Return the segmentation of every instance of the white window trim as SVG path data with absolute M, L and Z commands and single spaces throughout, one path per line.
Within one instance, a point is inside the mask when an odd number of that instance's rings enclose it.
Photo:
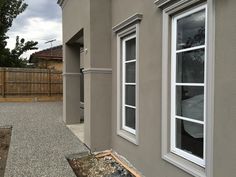
M 122 81 L 123 79 L 122 86 L 122 129 L 123 129 L 135 135 L 136 133 L 136 129 L 131 128 L 125 125 L 126 120 L 125 111 L 125 107 L 129 107 L 135 109 L 135 123 L 136 121 L 136 114 L 137 110 L 136 106 L 126 105 L 125 103 L 126 97 L 125 99 L 126 91 L 126 85 L 134 85 L 135 87 L 135 91 L 136 93 L 136 89 L 137 85 L 135 80 L 135 83 L 128 83 L 125 81 L 126 75 L 126 64 L 128 63 L 135 62 L 135 70 L 136 72 L 137 62 L 136 58 L 131 60 L 125 61 L 126 42 L 132 39 L 137 39 L 137 37 L 136 33 L 134 34 L 128 35 L 128 36 L 123 38 L 122 41 L 122 74 Z M 137 76 L 137 74 L 135 71 L 135 76 Z M 136 100 L 136 96 L 137 96 L 136 94 L 135 98 Z M 137 52 L 137 47 L 136 50 Z
M 163 18 L 162 49 L 162 158 L 172 164 L 192 175 L 198 177 L 213 177 L 213 142 L 214 112 L 214 78 L 215 38 L 215 0 L 207 0 L 207 19 L 208 23 L 207 25 L 208 31 L 207 42 L 208 40 L 207 51 L 207 60 L 208 69 L 206 74 L 207 76 L 206 82 L 207 84 L 206 93 L 207 97 L 206 114 L 206 124 L 207 128 L 206 133 L 206 161 L 205 168 L 199 166 L 183 158 L 176 155 L 170 151 L 170 121 L 169 123 L 170 111 L 169 109 L 170 105 L 170 68 L 170 61 L 169 50 L 170 42 L 169 44 L 170 35 L 169 33 L 171 16 L 177 12 L 187 7 L 191 7 L 193 4 L 201 2 L 198 0 L 178 0 L 173 3 L 169 0 L 158 0 L 154 2 L 162 11 Z
M 139 144 L 138 140 L 139 134 L 139 73 L 139 63 L 138 65 L 139 57 L 139 23 L 136 23 L 131 26 L 128 23 L 128 27 L 117 33 L 117 134 L 123 138 L 137 145 Z M 121 97 L 125 95 L 121 93 L 124 88 L 124 85 L 122 84 L 121 75 L 121 71 L 125 67 L 121 66 L 125 64 L 122 62 L 123 58 L 121 55 L 123 53 L 121 53 L 123 45 L 122 38 L 133 36 L 132 33 L 135 33 L 136 41 L 136 84 L 136 113 L 136 126 L 135 124 L 136 129 L 135 131 L 132 129 L 126 126 L 124 126 L 123 121 L 124 123 L 123 115 L 124 111 L 123 106 L 125 104 L 121 101 L 125 99 Z M 122 77 L 124 77 L 123 74 Z
M 206 106 L 206 84 L 207 60 L 207 5 L 203 5 L 193 9 L 185 11 L 185 12 L 172 17 L 172 47 L 171 54 L 172 52 L 171 59 L 171 107 L 171 152 L 175 153 L 180 156 L 197 164 L 203 167 L 205 167 L 205 143 L 206 138 L 205 134 Z M 194 123 L 201 124 L 202 124 L 204 128 L 203 131 L 204 136 L 203 138 L 204 140 L 203 145 L 204 143 L 203 154 L 203 159 L 200 158 L 196 156 L 186 152 L 176 147 L 176 120 L 178 116 L 177 116 L 175 112 L 176 106 L 176 85 L 185 86 L 183 85 L 192 86 L 203 86 L 204 88 L 204 112 L 203 121 L 197 121 L 193 119 L 189 119 L 186 121 Z M 201 10 L 205 10 L 205 45 L 178 50 L 176 48 L 176 42 L 177 20 L 178 20 L 194 13 L 201 11 Z M 195 50 L 199 50 L 200 49 L 204 49 L 204 81 L 202 84 L 196 83 L 177 84 L 176 79 L 176 54 L 180 51 L 182 52 Z M 182 120 L 186 120 L 186 119 L 179 116 L 181 121 Z

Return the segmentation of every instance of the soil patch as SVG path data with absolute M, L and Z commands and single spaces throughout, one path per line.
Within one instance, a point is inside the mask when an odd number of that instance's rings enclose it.
M 11 128 L 0 128 L 0 177 L 3 177 L 4 175 L 6 164 L 8 152 L 10 144 L 11 134 Z
M 68 161 L 71 166 L 77 177 L 136 177 L 131 173 L 119 163 L 111 156 L 108 155 L 103 157 L 98 157 L 92 154 L 93 155 L 88 155 L 83 157 L 77 158 L 68 159 Z

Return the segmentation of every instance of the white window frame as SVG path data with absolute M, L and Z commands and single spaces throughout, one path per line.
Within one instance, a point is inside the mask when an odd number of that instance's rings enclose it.
M 117 110 L 116 108 L 117 114 L 117 135 L 127 140 L 135 145 L 139 145 L 139 29 L 140 23 L 143 17 L 143 15 L 138 13 L 136 13 L 123 21 L 112 28 L 114 30 L 112 31 L 116 33 L 117 45 L 117 68 L 116 66 L 117 73 L 116 71 L 117 77 Z M 131 128 L 124 126 L 124 93 L 122 96 L 122 93 L 124 89 L 124 84 L 122 84 L 122 80 L 123 81 L 125 76 L 123 75 L 122 74 L 124 68 L 124 64 L 123 60 L 124 56 L 122 56 L 122 49 L 124 52 L 123 46 L 124 48 L 124 42 L 123 44 L 122 40 L 126 40 L 130 37 L 134 37 L 133 34 L 135 34 L 136 40 L 136 75 L 135 79 L 136 85 L 136 105 L 135 103 L 136 110 L 136 114 L 135 131 Z
M 122 52 L 121 50 L 122 56 L 122 60 L 121 58 L 122 66 L 122 93 L 121 91 L 122 97 L 122 129 L 123 129 L 135 135 L 136 133 L 136 124 L 134 129 L 125 125 L 126 120 L 125 111 L 125 107 L 128 107 L 132 109 L 135 109 L 135 123 L 137 120 L 137 109 L 136 104 L 138 103 L 135 103 L 135 106 L 125 104 L 126 96 L 125 98 L 126 92 L 126 85 L 130 85 L 135 86 L 135 101 L 137 97 L 136 91 L 137 93 L 137 83 L 136 85 L 137 79 L 137 41 L 137 37 L 136 32 L 133 34 L 132 34 L 125 36 L 124 37 L 121 42 L 122 44 Z M 136 56 L 134 59 L 126 61 L 126 42 L 133 39 L 135 39 L 136 40 L 135 47 L 136 48 L 135 53 L 136 53 L 135 56 Z M 128 83 L 124 80 L 126 80 L 126 64 L 129 63 L 134 63 L 135 61 L 135 83 Z
M 205 129 L 206 133 L 205 134 L 206 138 L 205 151 L 206 152 L 205 159 L 205 168 L 194 163 L 172 152 L 171 153 L 170 140 L 170 133 L 171 101 L 170 94 L 171 96 L 171 63 L 170 48 L 171 44 L 170 42 L 171 37 L 170 33 L 171 29 L 171 17 L 183 10 L 189 9 L 190 10 L 202 5 L 203 5 L 202 0 L 177 0 L 173 2 L 169 0 L 157 0 L 153 3 L 155 3 L 162 13 L 162 115 L 161 113 L 162 119 L 161 125 L 162 129 L 162 159 L 170 163 L 192 175 L 196 177 L 213 177 L 213 149 L 214 115 L 214 88 L 215 56 L 215 0 L 206 0 L 204 4 L 207 4 L 207 19 L 208 23 L 207 26 L 208 30 L 207 41 L 208 41 L 207 48 L 207 63 L 206 63 L 208 67 L 206 75 L 206 81 L 207 85 L 206 90 L 206 115 L 207 119 L 205 121 L 207 129 Z
M 138 95 L 139 91 L 139 79 L 138 72 L 139 74 L 138 68 L 139 50 L 138 52 L 139 44 L 139 23 L 133 25 L 126 28 L 118 33 L 117 34 L 117 134 L 123 138 L 127 140 L 136 145 L 138 145 L 139 120 L 139 115 L 138 113 L 139 109 L 139 99 Z M 123 61 L 124 59 L 124 48 L 123 50 L 124 45 L 123 40 L 126 41 L 131 37 L 134 37 L 135 34 L 136 40 L 136 75 L 135 79 L 136 83 L 136 105 L 135 103 L 136 110 L 135 117 L 136 119 L 135 124 L 136 130 L 134 130 L 124 125 L 125 118 L 124 117 L 125 111 L 124 107 L 125 95 L 123 91 L 125 90 L 123 81 L 125 78 L 125 74 L 123 74 L 124 70 L 124 65 L 125 65 Z
M 176 15 L 172 17 L 172 49 L 171 54 L 172 52 L 171 61 L 171 129 L 171 152 L 175 153 L 180 156 L 203 167 L 205 167 L 205 150 L 206 130 L 205 132 L 206 126 L 206 92 L 206 83 L 207 63 L 207 4 L 200 6 Z M 203 45 L 178 50 L 176 49 L 177 37 L 176 32 L 177 34 L 177 22 L 178 20 L 195 13 L 201 11 L 201 10 L 205 10 L 205 44 Z M 204 104 L 203 108 L 204 110 L 203 117 L 203 121 L 200 121 L 185 117 L 177 116 L 176 113 L 176 86 L 195 86 L 204 87 Z M 199 49 L 204 49 L 204 83 L 177 83 L 176 80 L 176 65 L 177 54 L 181 52 L 191 51 L 195 51 Z M 203 125 L 203 140 L 204 138 L 203 145 L 203 159 L 200 158 L 176 147 L 176 121 L 177 119 L 181 120 L 185 120 L 189 122 L 195 123 Z

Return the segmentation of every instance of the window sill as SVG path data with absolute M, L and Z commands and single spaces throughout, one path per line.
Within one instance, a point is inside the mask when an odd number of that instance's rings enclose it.
M 205 168 L 199 166 L 189 161 L 170 152 L 168 153 L 163 155 L 162 158 L 172 164 L 183 170 L 192 175 L 196 177 L 206 177 L 206 175 Z
M 140 145 L 138 144 L 138 140 L 137 135 L 132 134 L 122 129 L 121 129 L 117 131 L 117 135 L 118 135 L 123 138 L 136 145 Z

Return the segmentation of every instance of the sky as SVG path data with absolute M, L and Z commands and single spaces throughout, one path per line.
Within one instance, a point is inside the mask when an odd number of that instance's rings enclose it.
M 46 44 L 44 43 L 50 40 L 57 39 L 53 42 L 53 46 L 62 45 L 62 33 L 61 10 L 58 4 L 57 6 L 57 0 L 24 0 L 28 5 L 27 9 L 16 18 L 13 22 L 12 26 L 7 34 L 9 36 L 7 48 L 14 49 L 16 36 L 23 38 L 27 41 L 29 40 L 38 41 L 38 50 L 29 51 L 21 56 L 29 58 L 29 55 L 37 51 L 51 47 L 50 43 Z

